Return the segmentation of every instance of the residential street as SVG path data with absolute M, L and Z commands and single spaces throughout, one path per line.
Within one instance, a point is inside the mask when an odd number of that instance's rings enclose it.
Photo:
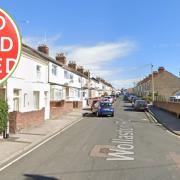
M 115 117 L 95 117 L 90 115 L 79 122 L 61 134 L 57 136 L 1 172 L 0 173 L 0 179 L 5 180 L 42 180 L 51 180 L 55 179 L 64 180 L 180 180 L 180 143 L 179 138 L 166 131 L 163 127 L 148 119 L 145 113 L 132 111 L 131 104 L 125 103 L 118 99 L 115 104 Z M 122 141 L 122 136 L 126 139 L 123 144 Z

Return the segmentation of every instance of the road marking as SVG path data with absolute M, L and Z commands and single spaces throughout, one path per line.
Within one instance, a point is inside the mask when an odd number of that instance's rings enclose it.
M 134 136 L 133 128 L 131 124 L 131 123 L 130 119 L 129 121 L 123 121 L 119 126 L 118 124 L 117 134 L 117 138 L 111 140 L 112 143 L 115 144 L 115 148 L 110 148 L 109 150 L 111 151 L 108 153 L 108 157 L 105 159 L 109 161 L 109 160 L 113 161 L 112 160 L 118 161 L 116 160 L 134 160 L 134 157 L 131 156 L 134 155 L 134 150 L 133 152 L 134 147 L 133 142 L 134 138 L 133 134 Z
M 75 124 L 82 120 L 84 118 L 80 118 L 80 119 L 74 122 L 73 122 L 65 127 L 61 130 L 49 137 L 43 141 L 39 144 L 35 145 L 34 147 L 23 154 L 12 161 L 4 166 L 0 168 L 0 172 L 2 171 L 13 164 L 29 154 L 33 151 L 35 150 L 44 144 L 52 139 L 58 135 L 62 133 Z

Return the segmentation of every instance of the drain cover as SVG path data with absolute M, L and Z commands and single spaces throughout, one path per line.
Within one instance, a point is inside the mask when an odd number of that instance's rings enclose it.
M 90 156 L 95 157 L 108 157 L 108 153 L 112 151 L 108 150 L 115 147 L 114 146 L 106 145 L 95 145 L 93 149 L 91 150 L 90 155 Z

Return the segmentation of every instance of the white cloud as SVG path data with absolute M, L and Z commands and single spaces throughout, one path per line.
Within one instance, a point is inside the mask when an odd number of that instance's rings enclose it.
M 140 81 L 142 79 L 140 76 L 139 78 L 135 78 L 125 79 L 121 79 L 113 80 L 112 83 L 114 87 L 119 88 L 127 88 L 134 87 L 136 83 Z
M 136 49 L 136 45 L 134 42 L 126 41 L 122 41 L 124 42 L 104 43 L 99 43 L 95 45 L 91 46 L 83 47 L 85 46 L 77 46 L 65 47 L 61 47 L 66 51 L 68 51 L 68 56 L 71 58 L 78 59 L 76 60 L 83 64 L 98 63 L 103 63 L 108 62 L 114 60 L 118 58 L 118 59 L 128 55 L 130 53 Z
M 108 79 L 112 79 L 113 75 L 115 77 L 117 76 L 115 75 L 123 70 L 119 67 L 115 67 L 118 61 L 123 59 L 123 57 L 130 55 L 130 54 L 136 50 L 137 50 L 137 46 L 136 42 L 127 40 L 114 42 L 102 42 L 92 45 L 85 46 L 83 45 L 67 45 L 69 46 L 58 45 L 58 40 L 62 37 L 60 36 L 62 35 L 58 34 L 51 37 L 27 37 L 23 38 L 23 42 L 35 48 L 40 44 L 46 44 L 49 46 L 50 52 L 50 56 L 55 57 L 56 53 L 63 52 L 65 53 L 68 59 L 68 60 L 72 60 L 76 61 L 78 65 L 81 65 L 88 69 L 94 74 L 103 78 Z M 114 84 L 117 85 L 118 83 L 122 83 L 122 84 L 126 85 L 131 82 L 129 82 L 125 80 L 114 80 Z M 106 65 L 111 64 L 111 69 Z M 113 68 L 111 63 L 115 63 Z
M 58 41 L 61 37 L 61 35 L 60 34 L 56 34 L 56 35 L 50 37 L 46 37 L 46 34 L 43 35 L 45 36 L 33 36 L 23 37 L 22 41 L 24 41 L 22 42 L 36 49 L 38 46 L 38 45 L 42 44 L 46 44 L 50 46 L 48 47 L 54 46 L 56 41 Z

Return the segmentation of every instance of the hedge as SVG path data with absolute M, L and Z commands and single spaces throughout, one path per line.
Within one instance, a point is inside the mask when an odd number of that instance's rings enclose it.
M 7 101 L 2 100 L 1 98 L 0 101 L 0 133 L 1 133 L 5 130 L 7 126 L 8 116 L 8 106 L 6 102 Z

